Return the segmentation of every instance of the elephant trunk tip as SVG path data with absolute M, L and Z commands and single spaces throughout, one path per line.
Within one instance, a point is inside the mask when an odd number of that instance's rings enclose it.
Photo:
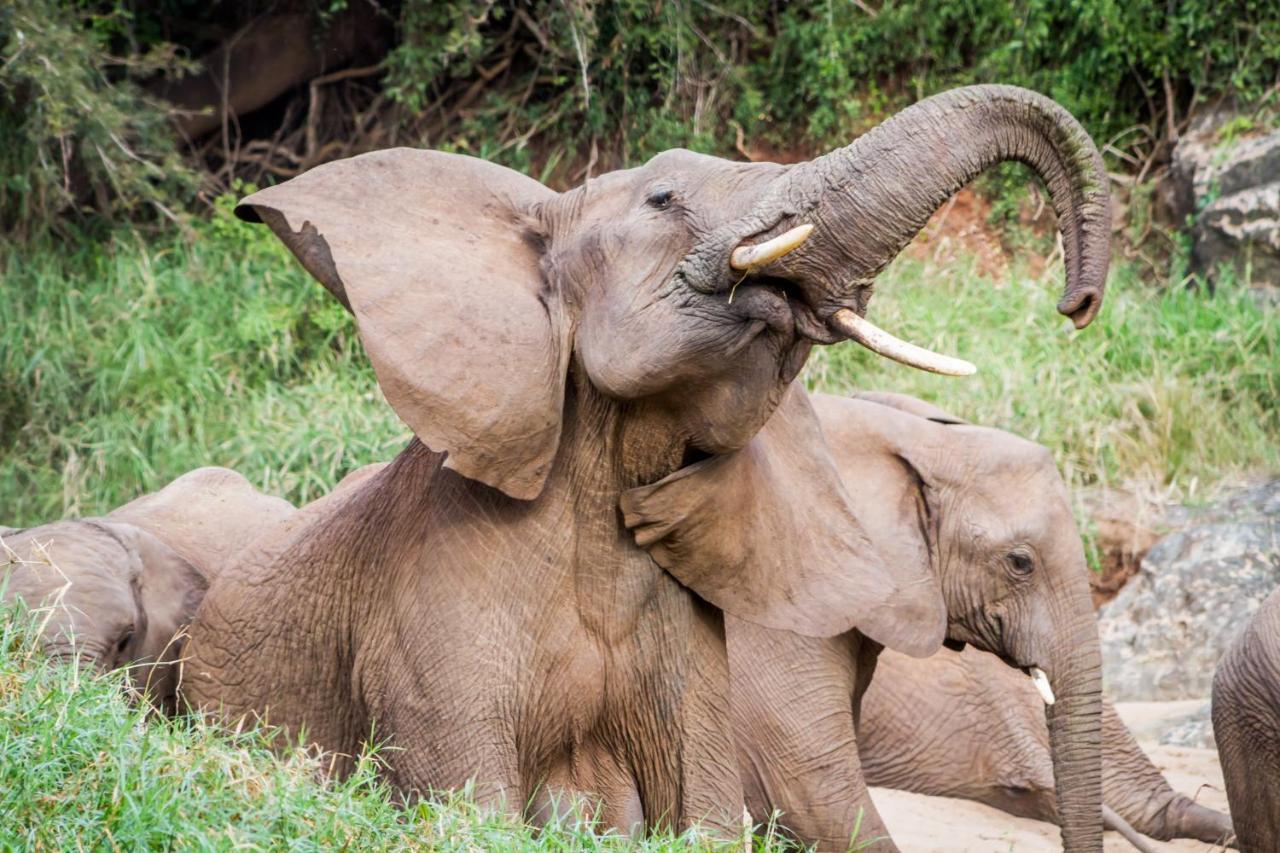
M 1059 303 L 1057 309 L 1061 314 L 1070 318 L 1076 329 L 1083 329 L 1089 325 L 1097 315 L 1102 303 L 1102 294 L 1101 289 L 1095 286 L 1084 286 L 1069 292 Z

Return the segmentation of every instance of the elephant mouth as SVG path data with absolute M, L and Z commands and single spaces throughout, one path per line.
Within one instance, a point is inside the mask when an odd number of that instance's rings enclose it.
M 833 343 L 838 339 L 833 337 L 827 324 L 823 322 L 797 286 L 791 280 L 767 275 L 747 274 L 722 297 L 729 311 L 744 320 L 762 321 L 772 331 L 783 337 L 802 339 L 814 343 Z
M 786 299 L 789 291 L 795 294 L 791 308 L 797 333 L 814 343 L 829 344 L 850 340 L 884 357 L 924 371 L 953 376 L 968 376 L 976 372 L 976 366 L 965 360 L 937 353 L 899 338 L 876 326 L 865 318 L 867 285 L 854 290 L 853 305 L 824 306 L 820 311 L 806 298 L 800 282 L 759 274 L 804 244 L 815 229 L 811 224 L 802 224 L 760 243 L 738 245 L 730 255 L 730 267 L 743 275 L 742 281 L 752 279 L 777 287 Z

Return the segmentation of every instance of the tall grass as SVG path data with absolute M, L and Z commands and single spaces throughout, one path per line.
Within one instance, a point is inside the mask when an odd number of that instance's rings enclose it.
M 0 301 L 5 315 L 0 330 L 0 517 L 10 524 L 26 524 L 70 514 L 97 514 L 199 465 L 218 464 L 238 469 L 264 489 L 299 502 L 318 496 L 349 470 L 370 461 L 390 458 L 409 435 L 382 399 L 348 317 L 338 304 L 306 275 L 268 232 L 236 222 L 226 212 L 194 234 L 147 240 L 123 230 L 111 244 L 63 247 L 0 248 Z
M 887 271 L 870 306 L 868 318 L 904 337 L 977 363 L 980 371 L 970 378 L 938 377 L 893 364 L 851 344 L 817 351 L 805 373 L 811 387 L 836 392 L 864 389 L 899 391 L 925 398 L 970 421 L 1011 430 L 1052 448 L 1067 481 L 1074 486 L 1154 486 L 1180 497 L 1191 497 L 1220 481 L 1248 473 L 1280 471 L 1280 311 L 1260 309 L 1245 286 L 1224 276 L 1215 292 L 1155 285 L 1139 278 L 1137 267 L 1120 264 L 1113 272 L 1101 314 L 1088 329 L 1078 332 L 1054 310 L 1061 286 L 1061 265 L 1052 266 L 1037 280 L 1016 271 L 1000 282 L 982 276 L 971 265 L 947 268 L 903 257 Z
M 191 234 L 146 239 L 122 230 L 106 245 L 0 247 L 0 523 L 18 525 L 103 512 L 200 464 L 235 467 L 263 489 L 299 502 L 315 498 L 355 466 L 392 457 L 409 435 L 382 398 L 347 314 L 299 268 L 266 229 L 236 222 L 223 204 L 217 217 Z M 965 265 L 946 267 L 903 257 L 885 274 L 871 307 L 871 318 L 900 334 L 978 362 L 979 375 L 968 379 L 935 378 L 883 361 L 849 344 L 818 350 L 807 369 L 810 385 L 827 390 L 887 388 L 926 397 L 973 421 L 1007 428 L 1050 446 L 1073 485 L 1153 483 L 1188 496 L 1219 480 L 1257 469 L 1280 470 L 1280 314 L 1255 307 L 1243 287 L 1224 279 L 1215 295 L 1138 280 L 1135 267 L 1117 266 L 1100 319 L 1078 334 L 1054 311 L 1060 264 L 1036 282 L 1018 273 L 994 282 Z

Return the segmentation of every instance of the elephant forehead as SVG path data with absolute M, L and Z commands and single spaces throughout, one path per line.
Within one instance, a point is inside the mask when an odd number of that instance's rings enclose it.
M 60 522 L 35 528 L 5 539 L 4 559 L 9 580 L 7 597 L 21 596 L 29 606 L 52 603 L 55 596 L 67 603 L 111 603 L 116 600 L 128 600 L 130 592 L 129 580 L 139 572 L 138 556 L 106 531 L 86 522 Z

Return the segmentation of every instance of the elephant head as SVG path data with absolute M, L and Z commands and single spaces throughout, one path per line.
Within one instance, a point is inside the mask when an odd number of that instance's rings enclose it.
M 351 310 L 383 391 L 395 410 L 429 449 L 448 453 L 446 466 L 522 500 L 539 496 L 560 444 L 567 390 L 622 404 L 649 434 L 696 457 L 742 448 L 768 418 L 813 345 L 853 337 L 888 354 L 943 369 L 948 367 L 864 323 L 872 282 L 943 201 L 989 165 L 1007 159 L 1026 161 L 1046 180 L 1059 216 L 1067 268 L 1066 292 L 1058 309 L 1085 326 L 1099 309 L 1107 266 L 1109 229 L 1106 177 L 1096 150 L 1081 127 L 1055 103 L 1027 90 L 978 85 L 923 100 L 841 150 L 795 166 L 732 162 L 684 151 L 667 151 L 637 168 L 606 174 L 561 194 L 506 168 L 464 156 L 410 149 L 385 150 L 327 164 L 241 201 L 238 216 L 267 223 L 312 274 Z M 639 483 L 669 473 L 669 468 L 635 474 Z
M 169 711 L 173 708 L 175 680 L 168 663 L 177 659 L 179 646 L 174 637 L 189 622 L 209 582 L 202 571 L 150 533 L 129 523 L 104 518 L 53 523 L 5 535 L 0 556 L 7 565 L 3 582 L 5 600 L 21 599 L 29 608 L 39 611 L 40 643 L 52 660 L 76 660 L 101 672 L 131 664 L 130 680 L 141 691 L 149 692 L 158 705 Z
M 1042 446 L 997 429 L 968 425 L 926 403 L 889 395 L 871 395 L 875 402 L 818 396 L 814 403 L 844 476 L 861 480 L 859 513 L 892 563 L 929 566 L 945 606 L 947 644 L 957 647 L 967 644 L 994 654 L 1032 676 L 1045 701 L 1064 842 L 1072 850 L 1082 836 L 1081 815 L 1089 815 L 1089 836 L 1100 790 L 1100 650 L 1083 548 L 1066 491 L 1051 454 Z
M 210 467 L 189 472 L 157 492 L 136 499 L 102 518 L 59 522 L 1 534 L 5 600 L 20 598 L 29 607 L 43 610 L 41 644 L 51 659 L 74 659 L 101 672 L 128 665 L 131 683 L 166 712 L 176 708 L 177 666 L 182 650 L 182 636 L 212 579 L 227 559 L 270 527 L 290 517 L 294 508 L 285 501 L 260 493 L 235 471 Z

